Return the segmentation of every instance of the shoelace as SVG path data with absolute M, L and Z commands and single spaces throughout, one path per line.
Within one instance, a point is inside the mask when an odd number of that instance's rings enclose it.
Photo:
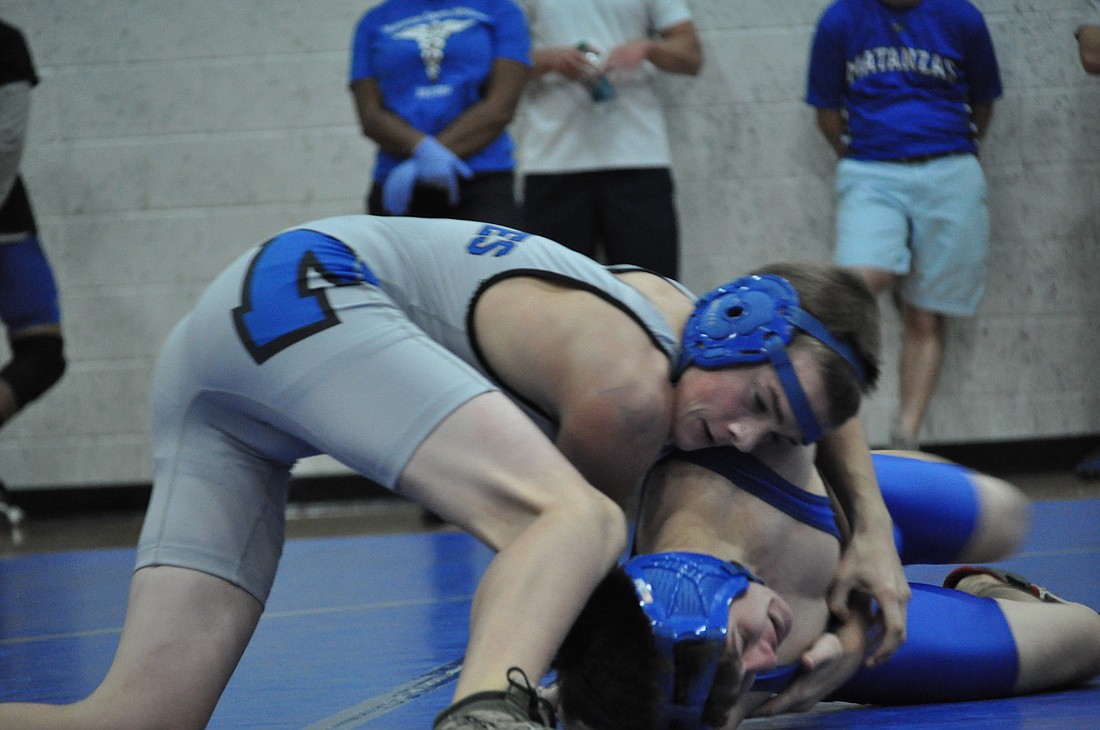
M 511 667 L 506 674 L 510 687 L 515 687 L 527 696 L 527 711 L 529 719 L 538 721 L 551 728 L 555 727 L 557 723 L 556 714 L 550 702 L 539 696 L 523 670 L 518 667 Z M 517 673 L 522 680 L 522 684 L 513 678 L 513 673 Z

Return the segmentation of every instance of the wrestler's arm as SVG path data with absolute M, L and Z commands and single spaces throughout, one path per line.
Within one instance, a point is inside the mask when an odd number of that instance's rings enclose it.
M 667 359 L 647 344 L 635 357 L 624 356 L 621 361 L 634 363 L 630 368 L 608 361 L 593 367 L 590 376 L 573 377 L 574 386 L 563 390 L 567 394 L 559 400 L 557 446 L 588 480 L 602 492 L 623 506 L 659 456 L 668 432 Z M 652 377 L 638 377 L 643 372 L 650 372 Z M 621 371 L 619 375 L 610 374 L 616 370 Z
M 657 458 L 668 434 L 672 392 L 668 378 L 669 360 L 629 315 L 588 292 L 551 282 L 515 277 L 494 284 L 482 294 L 475 308 L 475 332 L 480 351 L 497 379 L 556 423 L 555 445 L 590 483 L 622 506 Z
M 827 632 L 821 635 L 801 657 L 801 662 L 804 669 L 785 689 L 757 706 L 749 714 L 754 717 L 778 715 L 783 713 L 807 711 L 847 682 L 859 669 L 869 645 L 868 637 L 874 623 L 866 600 L 861 600 L 859 606 L 850 607 L 848 618 L 842 621 L 837 618 Z
M 760 692 L 750 692 L 739 701 L 731 717 L 768 716 L 789 712 L 805 711 L 832 693 L 854 675 L 863 661 L 870 643 L 868 637 L 874 625 L 869 607 L 869 597 L 855 592 L 846 620 L 832 617 L 827 628 L 801 653 L 800 662 L 803 668 L 784 690 L 773 696 Z M 820 479 L 811 460 L 812 449 L 805 447 L 792 447 L 773 441 L 758 448 L 753 454 L 788 481 L 801 486 Z M 835 517 L 843 545 L 848 545 L 851 535 L 847 519 L 832 490 L 825 485 L 834 503 Z M 727 724 L 727 728 L 737 725 Z
M 569 340 L 554 349 L 553 357 L 565 359 L 555 368 L 557 388 L 552 399 L 559 426 L 557 445 L 588 480 L 622 506 L 659 457 L 668 439 L 673 402 L 668 355 L 654 346 L 650 336 L 620 309 L 600 302 L 595 307 L 566 314 L 570 323 Z M 670 321 L 678 321 L 689 313 L 694 302 L 680 288 L 651 273 L 642 271 L 617 272 L 615 276 L 639 291 Z
M 907 604 L 910 598 L 910 590 L 894 544 L 893 525 L 878 486 L 861 422 L 855 417 L 823 438 L 818 447 L 816 464 L 822 476 L 836 493 L 851 528 L 851 538 L 842 555 L 835 580 L 829 595 L 830 611 L 844 622 L 850 618 L 849 606 L 853 593 L 869 594 L 876 601 L 876 618 L 882 625 L 882 632 L 866 663 L 871 666 L 882 663 L 890 657 L 905 640 Z

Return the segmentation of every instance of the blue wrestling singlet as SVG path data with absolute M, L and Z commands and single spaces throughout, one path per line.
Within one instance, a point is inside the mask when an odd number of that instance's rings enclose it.
M 933 585 L 911 583 L 912 598 L 908 606 L 907 640 L 887 664 L 872 670 L 864 667 L 830 699 L 873 704 L 908 704 L 987 699 L 1011 695 L 1019 669 L 1015 641 L 997 601 Z M 899 551 L 903 564 L 946 564 L 955 562 L 979 523 L 980 505 L 970 470 L 960 465 L 892 455 L 872 454 L 875 471 L 887 507 L 895 523 Z
M 719 447 L 688 452 L 676 452 L 676 459 L 703 467 L 724 477 L 742 489 L 802 523 L 840 539 L 836 518 L 830 499 L 826 496 L 813 494 L 804 490 L 785 479 L 754 456 L 731 448 Z
M 995 599 L 977 597 L 957 590 L 924 584 L 911 583 L 912 597 L 908 607 L 907 639 L 895 655 L 884 665 L 871 669 L 864 667 L 829 699 L 851 702 L 890 705 L 968 701 L 1009 696 L 1013 691 L 1018 673 L 1018 660 L 1015 642 L 1003 613 Z
M 840 535 L 831 501 L 827 496 L 807 492 L 784 478 L 754 456 L 731 448 L 719 447 L 688 452 L 677 452 L 676 458 L 700 466 L 723 476 L 738 487 L 800 522 L 839 539 Z M 802 666 L 798 664 L 789 664 L 756 676 L 752 691 L 777 693 L 787 686 Z
M 980 507 L 976 490 L 970 478 L 971 470 L 956 464 L 885 454 L 872 454 L 874 469 L 885 503 L 894 522 L 897 548 L 903 564 L 947 564 L 955 562 L 969 541 L 977 525 Z
M 997 601 L 931 585 L 911 584 L 913 595 L 908 607 L 908 640 L 887 664 L 874 670 L 862 669 L 829 699 L 864 703 L 887 704 L 958 701 L 1007 696 L 1013 691 L 1018 667 L 1015 642 Z M 891 455 L 872 454 L 872 460 L 888 511 L 895 522 L 899 549 L 905 563 L 950 563 L 963 550 L 978 523 L 980 504 L 968 469 L 959 465 Z M 677 458 L 709 469 L 798 521 L 840 538 L 829 498 L 812 494 L 789 482 L 753 456 L 727 447 L 675 454 Z M 801 669 L 794 663 L 757 676 L 752 691 L 781 692 Z

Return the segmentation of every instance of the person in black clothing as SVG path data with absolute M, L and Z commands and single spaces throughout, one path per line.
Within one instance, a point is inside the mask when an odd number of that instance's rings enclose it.
M 4 323 L 11 352 L 10 360 L 0 371 L 0 427 L 59 380 L 65 369 L 58 291 L 52 270 L 39 241 L 36 223 L 28 194 L 19 171 L 27 131 L 31 90 L 39 82 L 24 35 L 16 28 L 0 20 L 0 202 L 0 320 Z M 20 521 L 23 513 L 10 502 L 5 488 L 0 483 L 0 511 L 14 524 Z

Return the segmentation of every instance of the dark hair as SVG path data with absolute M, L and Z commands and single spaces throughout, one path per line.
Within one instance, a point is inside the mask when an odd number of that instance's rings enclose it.
M 579 721 L 590 730 L 654 730 L 659 717 L 661 699 L 657 682 L 661 661 L 650 622 L 642 610 L 632 582 L 621 567 L 616 567 L 598 585 L 563 642 L 551 666 L 557 671 L 561 714 L 567 728 Z
M 877 383 L 880 369 L 881 343 L 880 318 L 876 298 L 858 275 L 835 265 L 806 262 L 785 262 L 766 265 L 751 273 L 777 275 L 787 279 L 798 292 L 802 308 L 823 323 L 831 334 L 853 348 L 863 367 L 865 376 L 861 384 L 850 365 L 830 347 L 808 334 L 797 330 L 790 346 L 790 350 L 801 350 L 809 354 L 822 368 L 825 391 L 829 400 L 829 427 L 840 425 L 858 412 L 862 394 L 870 393 Z
M 597 587 L 563 642 L 552 665 L 557 672 L 560 712 L 564 727 L 573 729 L 579 721 L 588 730 L 681 730 L 678 722 L 661 725 L 663 700 L 657 678 L 668 669 L 657 646 L 651 623 L 642 610 L 632 580 L 617 566 Z M 722 651 L 711 689 L 703 709 L 702 722 L 715 727 L 725 724 L 729 712 L 740 696 L 741 674 L 739 657 Z M 680 641 L 672 649 L 675 666 L 672 701 L 681 702 L 687 689 L 686 682 L 714 660 L 714 652 L 721 649 L 701 640 Z
M 742 676 L 740 658 L 702 640 L 686 640 L 677 643 L 673 648 L 674 660 L 676 667 L 673 691 L 673 701 L 682 702 L 687 682 L 712 663 L 716 661 L 715 675 L 703 707 L 700 722 L 708 727 L 721 727 L 726 724 L 730 710 L 741 696 L 739 692 Z M 677 722 L 670 722 L 667 730 L 695 730 L 696 725 L 687 726 Z M 715 654 L 716 649 L 720 654 L 716 660 Z

